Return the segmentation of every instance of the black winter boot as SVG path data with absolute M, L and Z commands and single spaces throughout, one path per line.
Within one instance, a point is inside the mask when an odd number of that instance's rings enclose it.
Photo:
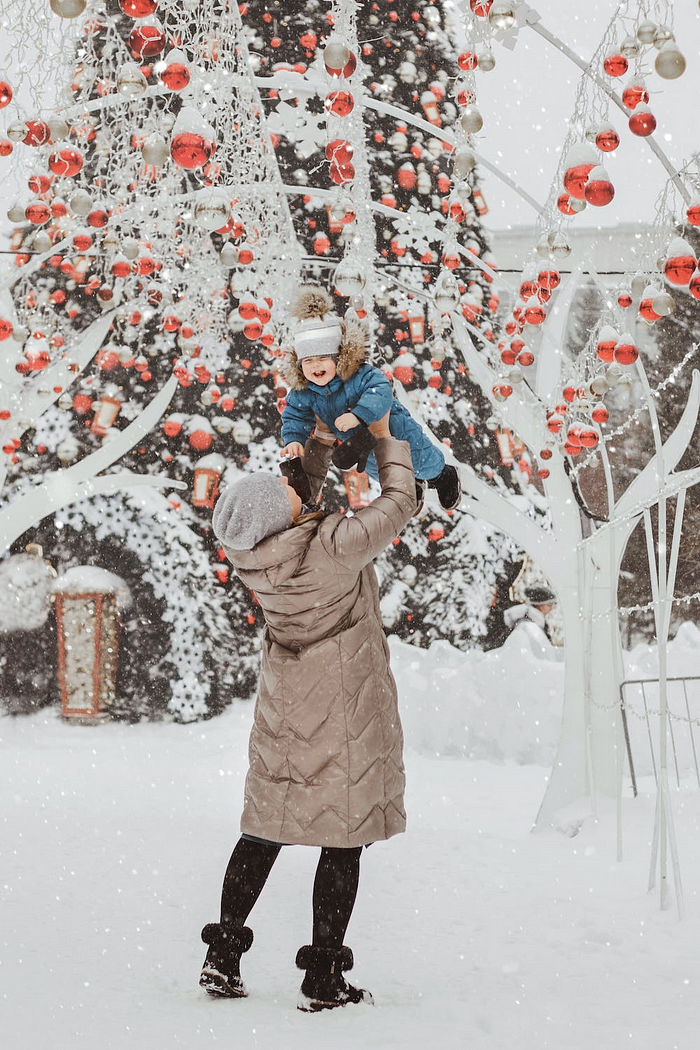
M 372 996 L 367 990 L 357 988 L 347 983 L 342 973 L 352 969 L 354 961 L 351 949 L 345 946 L 338 948 L 328 948 L 306 945 L 299 949 L 296 959 L 296 966 L 307 971 L 302 983 L 297 1006 L 299 1010 L 306 1012 L 314 1012 L 362 1002 L 373 1005 L 374 1001 Z
M 458 472 L 454 466 L 446 464 L 440 475 L 428 481 L 428 486 L 437 490 L 439 500 L 443 508 L 447 510 L 453 510 L 460 502 L 462 493 L 461 484 Z
M 204 925 L 201 936 L 204 943 L 209 946 L 199 981 L 200 986 L 213 996 L 235 998 L 248 996 L 247 990 L 240 976 L 240 956 L 249 949 L 253 942 L 253 931 L 246 926 L 236 927 L 215 923 Z
M 344 471 L 348 471 L 354 468 L 360 473 L 365 470 L 368 457 L 376 444 L 376 439 L 371 433 L 367 425 L 363 423 L 353 436 L 343 441 L 337 446 L 332 455 L 332 460 L 335 466 Z
M 303 468 L 301 457 L 296 457 L 283 461 L 280 466 L 280 471 L 288 480 L 290 487 L 294 489 L 301 499 L 303 504 L 309 504 L 311 501 L 311 490 L 308 476 Z

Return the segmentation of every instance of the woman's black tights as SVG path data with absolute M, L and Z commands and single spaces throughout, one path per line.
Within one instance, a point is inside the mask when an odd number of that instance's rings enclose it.
M 319 947 L 342 947 L 356 897 L 359 879 L 359 867 L 362 848 L 324 848 L 321 851 L 313 888 L 313 944 Z M 221 923 L 243 926 L 263 888 L 281 848 L 276 845 L 270 845 L 241 838 L 232 853 L 224 878 L 221 906 Z

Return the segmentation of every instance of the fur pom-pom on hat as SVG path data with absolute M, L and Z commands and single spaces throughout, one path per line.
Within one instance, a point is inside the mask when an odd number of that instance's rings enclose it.
M 306 285 L 299 289 L 292 304 L 292 314 L 298 321 L 294 336 L 294 346 L 298 361 L 307 358 L 325 356 L 336 356 L 339 352 L 342 336 L 339 317 L 335 312 L 330 295 L 320 286 Z
M 292 301 L 291 308 L 291 315 L 300 321 L 315 318 L 323 318 L 327 314 L 335 312 L 333 302 L 329 293 L 320 286 L 312 285 L 303 285 L 297 291 Z

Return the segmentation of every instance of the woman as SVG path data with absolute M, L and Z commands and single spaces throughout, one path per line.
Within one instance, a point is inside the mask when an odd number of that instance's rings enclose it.
M 250 745 L 240 839 L 233 852 L 224 878 L 220 922 L 206 925 L 201 935 L 209 947 L 199 983 L 211 994 L 238 998 L 247 994 L 240 976 L 240 957 L 252 944 L 253 932 L 244 924 L 284 843 L 322 847 L 313 890 L 313 943 L 298 949 L 297 966 L 305 971 L 298 1008 L 313 1011 L 373 1000 L 368 991 L 350 986 L 342 975 L 353 966 L 352 952 L 343 942 L 357 893 L 361 847 L 405 831 L 403 740 L 387 644 L 382 629 L 374 559 L 402 529 L 416 509 L 416 490 L 409 445 L 390 436 L 387 416 L 371 425 L 382 495 L 352 517 L 305 507 L 285 477 L 254 473 L 239 480 L 221 496 L 214 511 L 213 528 L 241 580 L 256 593 L 265 617 L 262 665 Z M 303 466 L 314 500 L 320 493 L 336 439 L 319 422 L 304 449 Z

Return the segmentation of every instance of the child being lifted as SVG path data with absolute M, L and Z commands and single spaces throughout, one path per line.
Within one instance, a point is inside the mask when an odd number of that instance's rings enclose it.
M 430 440 L 408 411 L 394 396 L 391 382 L 382 371 L 368 363 L 364 329 L 355 321 L 342 319 L 335 313 L 330 295 L 318 286 L 307 285 L 300 288 L 292 305 L 292 313 L 298 322 L 294 337 L 294 349 L 290 352 L 284 372 L 290 388 L 282 415 L 282 456 L 299 457 L 318 417 L 342 442 L 333 453 L 333 463 L 344 471 L 355 467 L 376 479 L 378 475 L 372 449 L 375 442 L 367 426 L 389 413 L 389 430 L 395 439 L 408 441 L 418 488 L 422 491 L 425 483 L 436 490 L 441 506 L 449 511 L 457 506 L 461 497 L 461 487 L 456 467 L 446 464 L 443 453 Z

